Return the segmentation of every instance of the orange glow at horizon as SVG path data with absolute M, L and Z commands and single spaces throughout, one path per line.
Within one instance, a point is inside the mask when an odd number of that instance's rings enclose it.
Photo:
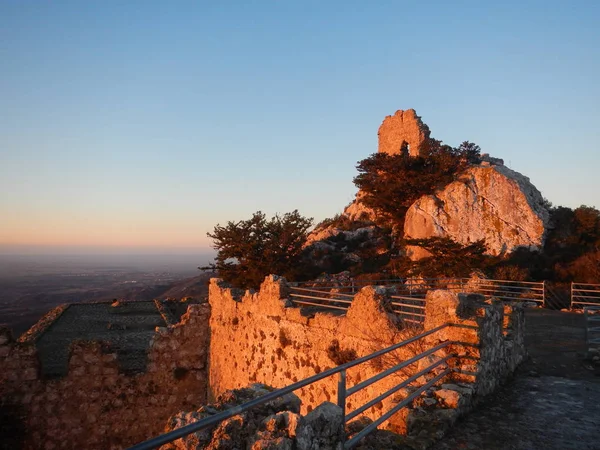
M 8 217 L 0 229 L 0 245 L 70 246 L 154 247 L 210 247 L 211 241 L 207 236 L 202 226 L 196 222 L 183 220 L 177 221 L 157 220 L 149 221 L 142 219 L 121 218 L 100 220 L 96 217 L 92 218 L 78 217 L 79 218 L 54 216 L 41 218 L 26 218 Z

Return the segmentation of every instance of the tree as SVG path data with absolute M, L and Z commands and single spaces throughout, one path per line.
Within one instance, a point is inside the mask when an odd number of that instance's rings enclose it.
M 409 276 L 438 277 L 442 275 L 450 277 L 468 277 L 474 269 L 480 269 L 485 267 L 491 258 L 485 255 L 487 248 L 483 239 L 467 245 L 463 245 L 449 238 L 433 237 L 435 238 L 417 239 L 407 240 L 405 244 L 418 246 L 427 250 L 432 255 L 414 262 L 409 272 Z
M 481 161 L 481 148 L 477 144 L 467 141 L 463 141 L 460 145 L 457 150 L 458 154 L 465 158 L 469 162 L 473 164 L 479 164 Z
M 386 153 L 376 153 L 358 163 L 357 168 L 359 174 L 354 179 L 354 184 L 363 192 L 362 202 L 367 206 L 373 209 L 382 220 L 391 222 L 396 230 L 403 230 L 404 220 L 408 208 L 421 196 L 434 193 L 436 189 L 442 188 L 451 182 L 471 164 L 479 161 L 480 148 L 476 145 L 466 141 L 457 149 L 443 144 L 439 141 L 432 140 L 425 155 L 411 156 L 405 152 L 395 155 L 390 155 Z
M 563 282 L 590 280 L 597 282 L 598 266 L 600 259 L 600 211 L 592 207 L 583 205 L 573 210 L 566 207 L 558 207 L 550 209 L 551 227 L 547 237 L 544 249 L 546 264 L 549 269 L 550 277 L 556 281 Z
M 264 213 L 260 211 L 253 214 L 252 218 L 236 222 L 229 221 L 226 226 L 216 225 L 213 232 L 206 233 L 213 241 L 213 247 L 218 251 L 214 266 L 222 278 L 238 287 L 247 288 L 257 288 L 266 276 L 272 273 L 282 275 L 292 279 L 298 276 L 302 251 L 307 238 L 308 230 L 313 222 L 312 218 L 305 218 L 295 210 L 282 216 L 276 215 L 268 221 Z

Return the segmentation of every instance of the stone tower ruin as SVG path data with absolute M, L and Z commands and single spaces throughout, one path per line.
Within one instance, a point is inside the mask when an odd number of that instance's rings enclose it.
M 423 154 L 426 150 L 431 139 L 429 127 L 423 122 L 414 109 L 399 110 L 392 116 L 386 116 L 378 131 L 378 138 L 379 142 L 378 151 L 392 155 L 401 153 L 405 151 L 412 156 L 417 156 Z

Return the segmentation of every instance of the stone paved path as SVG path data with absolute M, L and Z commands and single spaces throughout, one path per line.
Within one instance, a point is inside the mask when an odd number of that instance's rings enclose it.
M 459 422 L 445 438 L 433 446 L 434 450 L 466 449 L 499 450 L 600 450 L 600 374 L 583 361 L 583 318 L 575 314 L 541 311 L 532 311 L 527 318 L 527 344 L 531 358 L 519 371 L 514 380 L 506 385 L 495 395 Z
M 436 450 L 464 449 L 533 450 L 600 449 L 600 383 L 583 380 L 571 380 L 561 377 L 543 376 L 537 377 L 521 376 L 505 388 L 491 401 L 471 413 L 464 421 L 457 423 L 451 433 L 432 448 Z

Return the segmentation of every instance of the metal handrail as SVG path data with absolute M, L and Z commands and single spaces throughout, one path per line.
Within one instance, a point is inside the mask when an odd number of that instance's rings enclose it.
M 420 301 L 425 302 L 425 297 L 404 296 L 400 295 L 390 295 L 390 298 L 395 299 L 405 300 L 416 301 Z
M 346 294 L 338 292 L 332 292 L 321 289 L 313 289 L 294 287 L 290 287 L 290 290 L 303 292 L 320 293 L 333 295 L 337 295 L 347 297 L 353 298 L 355 296 L 352 294 Z M 334 287 L 330 289 L 338 289 Z
M 330 309 L 334 309 L 346 311 L 348 310 L 348 307 L 339 306 L 333 305 L 328 305 L 320 303 L 296 300 L 295 303 L 301 305 L 309 306 L 324 307 Z
M 482 283 L 489 282 L 493 282 L 512 283 L 516 284 L 535 285 L 540 285 L 544 283 L 542 282 L 532 282 L 522 281 L 504 280 L 486 279 L 482 279 Z
M 394 302 L 390 302 L 391 305 L 417 309 L 424 310 L 425 308 L 425 306 L 421 305 L 413 305 L 404 303 Z
M 596 298 L 600 297 L 600 290 L 593 291 L 589 290 L 585 290 L 574 289 L 573 292 L 583 292 L 587 294 L 591 293 L 596 294 L 598 294 L 598 296 L 593 295 L 589 295 L 581 294 L 577 296 L 579 297 L 587 298 L 586 297 L 592 298 Z
M 592 307 L 596 306 L 600 306 L 600 284 L 582 283 L 571 283 L 571 306 L 585 307 L 588 306 Z M 580 286 L 586 287 L 585 289 L 578 287 Z
M 427 278 L 413 283 L 409 281 L 404 283 L 400 280 L 364 280 L 364 284 L 382 282 L 390 283 L 395 282 L 402 283 L 397 289 L 400 288 L 400 292 L 390 296 L 392 300 L 401 300 L 405 302 L 391 302 L 394 307 L 393 312 L 402 316 L 403 320 L 416 323 L 423 322 L 424 315 L 414 311 L 417 310 L 425 310 L 424 306 L 412 303 L 416 300 L 425 301 L 424 295 L 426 291 L 435 288 L 437 284 L 465 287 L 470 279 L 464 278 L 455 279 L 441 278 Z M 315 282 L 297 283 L 291 287 L 292 292 L 290 296 L 296 304 L 303 306 L 315 306 L 340 310 L 347 310 L 352 301 L 353 295 L 340 292 L 330 292 L 334 289 L 343 290 L 352 289 L 353 293 L 362 283 L 352 279 L 345 282 L 343 286 L 315 286 Z M 505 280 L 482 279 L 481 281 L 473 283 L 471 287 L 475 290 L 485 295 L 491 295 L 505 301 L 531 301 L 542 305 L 546 305 L 546 286 L 544 282 L 528 282 Z M 304 295 L 298 293 L 309 293 L 320 294 L 324 297 Z M 310 287 L 303 288 L 298 285 L 305 285 Z
M 289 295 L 294 304 L 302 306 L 311 306 L 346 311 L 353 302 L 347 298 L 353 299 L 354 295 L 331 292 L 327 290 L 300 288 L 294 286 L 290 288 L 292 291 Z M 419 304 L 412 304 L 397 302 L 389 302 L 394 307 L 398 307 L 401 309 L 392 309 L 393 312 L 401 316 L 403 320 L 414 323 L 421 324 L 425 316 L 422 312 L 425 310 L 424 301 L 426 299 L 419 297 L 397 296 L 392 296 L 389 298 L 421 303 Z M 303 292 L 324 294 L 323 296 L 307 295 Z M 403 310 L 404 309 L 409 309 L 409 311 Z M 419 312 L 413 311 L 418 309 Z M 341 296 L 345 298 L 337 298 Z
M 350 304 L 353 302 L 350 300 L 342 299 L 312 296 L 300 294 L 290 294 L 290 297 L 296 298 L 307 299 L 320 300 L 332 302 L 337 302 L 346 304 Z
M 379 283 L 390 283 L 419 286 L 420 285 L 425 285 L 429 282 L 440 282 L 448 284 L 465 284 L 472 280 L 469 278 L 422 278 L 417 281 L 398 278 L 396 279 L 359 280 L 350 279 L 346 281 L 337 282 L 329 280 L 321 282 L 317 281 L 296 282 L 295 284 L 298 286 L 314 285 L 322 282 L 324 286 L 341 287 L 340 284 L 344 284 L 343 287 L 347 287 L 362 285 L 376 285 Z M 475 283 L 502 283 L 520 285 L 526 285 L 537 286 L 541 289 L 542 282 L 536 282 L 490 279 L 481 279 L 481 281 L 475 281 Z M 579 285 L 586 285 L 586 283 L 575 283 Z M 337 286 L 333 284 L 338 282 Z
M 495 293 L 516 295 L 527 294 L 532 296 L 536 296 L 543 297 L 543 292 L 536 292 L 528 288 L 527 287 L 528 291 L 520 290 L 511 290 L 513 291 L 501 289 L 499 289 L 503 286 L 493 287 L 485 287 L 477 286 L 476 289 L 480 291 L 490 291 Z M 516 289 L 516 287 L 513 288 Z
M 436 352 L 450 345 L 450 342 L 445 342 L 434 347 L 396 365 L 358 384 L 347 390 L 347 396 L 350 396 L 361 390 L 403 368 L 407 367 L 407 366 L 416 362 L 424 357 Z
M 428 373 L 435 368 L 451 359 L 456 357 L 456 355 L 447 355 L 445 358 L 438 360 L 424 369 L 408 378 L 398 385 L 395 386 L 358 408 L 346 415 L 345 420 L 347 422 L 381 401 L 386 398 L 415 381 L 422 376 Z
M 451 372 L 448 368 L 444 372 L 438 375 L 428 382 L 413 392 L 397 405 L 378 419 L 374 421 L 346 442 L 344 444 L 344 449 L 352 448 L 358 444 L 361 439 L 376 429 L 379 425 L 392 416 L 397 412 L 412 402 L 415 398 L 419 396 L 433 385 Z
M 193 423 L 132 446 L 129 450 L 151 450 L 200 430 L 208 428 L 221 422 L 226 419 L 281 397 L 299 389 L 336 374 L 340 375 L 338 386 L 338 405 L 341 406 L 345 418 L 345 394 L 346 370 L 379 357 L 410 344 L 452 325 L 449 322 L 386 348 L 304 379 L 285 387 L 273 391 L 265 395 Z M 340 394 L 343 398 L 343 405 L 339 405 L 341 401 Z M 354 438 L 345 443 L 355 442 Z

